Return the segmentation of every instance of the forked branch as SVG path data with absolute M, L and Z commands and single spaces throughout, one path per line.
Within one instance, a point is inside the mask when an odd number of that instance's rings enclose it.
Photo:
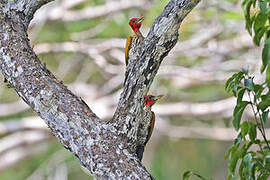
M 69 149 L 90 172 L 99 179 L 153 179 L 136 157 L 134 151 L 134 144 L 130 143 L 137 137 L 127 135 L 136 125 L 139 119 L 138 115 L 142 110 L 142 100 L 146 94 L 154 78 L 163 59 L 177 42 L 178 36 L 178 31 L 180 24 L 184 18 L 196 5 L 201 0 L 171 0 L 162 13 L 155 21 L 142 46 L 137 49 L 137 53 L 129 60 L 135 63 L 130 63 L 127 79 L 119 103 L 117 110 L 112 121 L 107 124 L 96 116 L 84 102 L 82 99 L 76 96 L 42 64 L 30 46 L 26 31 L 35 11 L 43 5 L 52 0 L 1 0 L 0 5 L 0 68 L 4 76 L 17 93 L 46 123 L 65 148 Z

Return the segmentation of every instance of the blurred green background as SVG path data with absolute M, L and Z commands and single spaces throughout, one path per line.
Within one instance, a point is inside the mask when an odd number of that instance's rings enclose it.
M 156 127 L 153 136 L 148 145 L 145 152 L 143 162 L 156 179 L 165 180 L 176 180 L 181 179 L 184 171 L 191 170 L 207 178 L 217 180 L 227 179 L 227 162 L 224 158 L 225 153 L 232 143 L 234 135 L 231 126 L 231 118 L 234 101 L 224 90 L 224 82 L 234 72 L 244 67 L 249 67 L 251 72 L 258 73 L 257 65 L 259 61 L 259 54 L 260 50 L 252 45 L 252 41 L 244 28 L 244 20 L 239 1 L 233 0 L 210 0 L 201 2 L 188 16 L 184 21 L 179 30 L 180 35 L 178 44 L 164 60 L 151 88 L 150 93 L 166 95 L 154 109 L 157 115 Z M 120 94 L 124 75 L 124 51 L 125 39 L 133 33 L 128 25 L 129 18 L 143 15 L 145 19 L 141 32 L 146 36 L 154 20 L 162 11 L 169 0 L 140 0 L 136 1 L 126 0 L 58 0 L 43 7 L 36 13 L 28 31 L 31 44 L 41 61 L 76 94 L 84 99 L 93 111 L 106 120 L 110 119 Z M 91 179 L 86 170 L 82 168 L 76 158 L 68 151 L 63 148 L 44 126 L 40 120 L 36 121 L 37 115 L 20 100 L 14 90 L 9 88 L 1 80 L 0 85 L 0 115 L 0 161 L 4 165 L 0 166 L 0 180 L 35 180 L 48 179 L 60 180 Z M 14 142 L 12 148 L 1 149 L 8 146 Z

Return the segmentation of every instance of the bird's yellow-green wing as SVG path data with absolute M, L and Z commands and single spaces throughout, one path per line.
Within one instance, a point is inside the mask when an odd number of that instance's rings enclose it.
M 131 46 L 132 38 L 134 37 L 131 36 L 130 35 L 126 41 L 125 54 L 125 62 L 127 66 L 128 64 L 128 60 L 129 56 L 128 58 L 129 54 L 129 51 Z

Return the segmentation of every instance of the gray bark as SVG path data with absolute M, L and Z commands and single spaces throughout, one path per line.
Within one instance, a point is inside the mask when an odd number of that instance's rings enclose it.
M 143 118 L 143 100 L 154 78 L 163 59 L 177 42 L 179 26 L 186 15 L 198 4 L 200 0 L 171 0 L 162 13 L 155 21 L 143 44 L 139 47 L 133 50 L 135 56 L 131 56 L 125 84 L 117 109 L 112 120 L 108 123 L 106 123 L 95 115 L 82 99 L 76 96 L 42 64 L 30 46 L 26 31 L 30 21 L 37 9 L 51 0 L 0 0 L 0 67 L 4 76 L 22 99 L 46 122 L 48 126 L 64 147 L 70 150 L 87 169 L 98 179 L 154 179 L 136 157 L 135 153 L 138 125 Z

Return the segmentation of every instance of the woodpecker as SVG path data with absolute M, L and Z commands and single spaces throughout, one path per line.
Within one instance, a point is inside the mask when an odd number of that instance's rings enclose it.
M 139 17 L 141 18 L 132 18 L 129 22 L 129 24 L 132 29 L 134 33 L 134 35 L 133 36 L 129 36 L 127 40 L 126 39 L 125 56 L 125 61 L 126 65 L 128 65 L 129 53 L 131 48 L 134 47 L 139 46 L 142 41 L 143 43 L 144 38 L 142 34 L 139 29 L 140 29 L 142 23 L 144 19 L 144 17 Z
M 155 115 L 153 111 L 151 111 L 151 107 L 161 98 L 164 96 L 162 95 L 155 96 L 151 95 L 147 95 L 144 101 L 145 108 L 145 112 L 143 122 L 140 122 L 139 128 L 138 131 L 138 142 L 136 152 L 138 158 L 141 162 L 142 159 L 145 147 L 151 136 L 154 128 L 155 122 Z

